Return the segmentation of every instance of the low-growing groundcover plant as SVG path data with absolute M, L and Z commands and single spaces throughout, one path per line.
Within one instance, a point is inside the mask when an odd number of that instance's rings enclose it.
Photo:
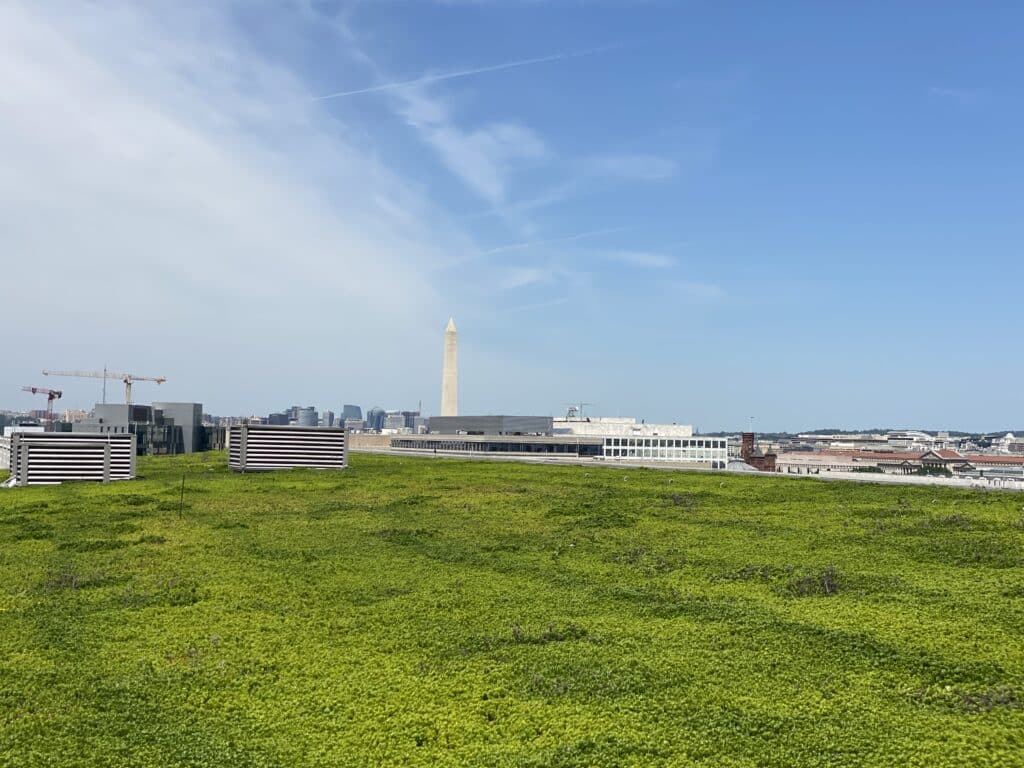
M 355 455 L 348 471 L 231 475 L 222 454 L 140 459 L 140 481 L 103 486 L 82 484 L 0 491 L 0 765 L 21 766 L 982 766 L 1024 766 L 1024 497 L 1012 494 L 608 468 L 560 467 Z

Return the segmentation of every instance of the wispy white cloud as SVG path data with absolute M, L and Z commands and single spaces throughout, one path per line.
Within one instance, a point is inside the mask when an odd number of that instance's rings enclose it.
M 538 247 L 587 239 L 620 232 L 629 228 L 627 227 L 616 227 L 588 231 L 562 237 L 521 242 L 505 245 L 479 252 L 481 256 L 487 256 L 514 251 L 525 250 Z
M 672 159 L 650 154 L 619 154 L 594 157 L 586 160 L 586 168 L 592 173 L 605 175 L 624 180 L 645 181 L 653 181 L 671 178 L 677 174 L 678 164 Z
M 561 183 L 539 194 L 523 199 L 506 203 L 498 206 L 491 206 L 483 210 L 468 214 L 462 217 L 465 220 L 469 220 L 495 216 L 509 217 L 556 205 L 576 197 L 578 193 L 577 185 L 574 179 Z
M 676 265 L 676 261 L 673 257 L 660 253 L 640 251 L 630 251 L 616 251 L 605 253 L 604 257 L 611 261 L 635 267 L 659 269 L 666 269 Z
M 385 366 L 388 350 L 413 346 L 433 318 L 448 316 L 432 269 L 453 255 L 478 250 L 419 189 L 339 130 L 338 118 L 321 111 L 302 81 L 261 54 L 216 6 L 176 6 L 173 14 L 126 2 L 85 6 L 57 1 L 0 4 L 0 70 L 5 99 L 0 103 L 0 229 L 3 233 L 4 281 L 33 286 L 46 274 L 46 293 L 18 292 L 7 297 L 7 311 L 34 315 L 33 332 L 8 339 L 7 355 L 28 371 L 55 364 L 94 368 L 103 362 L 168 375 L 164 396 L 206 398 L 208 406 L 268 410 L 273 393 L 292 391 L 296 400 L 324 396 L 323 382 L 342 380 L 354 391 L 380 391 L 381 382 L 342 363 L 348 349 L 379 348 Z M 11 366 L 4 366 L 0 386 L 15 385 Z M 288 369 L 294 363 L 307 374 L 299 385 Z M 413 355 L 405 364 L 434 367 L 433 355 L 418 362 Z M 236 375 L 249 382 L 242 392 L 229 384 Z M 273 105 L 304 102 L 308 106 L 282 111 Z M 310 357 L 310 345 L 337 353 Z M 276 365 L 267 367 L 265 357 L 273 348 Z M 63 356 L 53 360 L 58 338 Z
M 418 132 L 423 141 L 435 150 L 443 164 L 479 196 L 493 205 L 500 205 L 505 202 L 508 179 L 518 161 L 536 160 L 545 156 L 546 148 L 540 137 L 527 127 L 517 123 L 507 122 L 491 123 L 467 130 L 457 125 L 445 102 L 427 95 L 422 89 L 409 89 L 399 94 L 399 112 Z
M 499 278 L 498 287 L 502 290 L 512 290 L 546 282 L 552 279 L 559 270 L 543 267 L 514 267 L 503 271 L 503 275 Z
M 571 300 L 571 296 L 564 296 L 540 302 L 534 302 L 525 304 L 515 305 L 498 310 L 502 314 L 530 311 L 537 311 L 565 304 Z

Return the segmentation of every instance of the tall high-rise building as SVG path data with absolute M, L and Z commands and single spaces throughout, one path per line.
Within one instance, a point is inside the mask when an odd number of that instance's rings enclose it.
M 357 405 L 344 404 L 340 418 L 344 420 L 352 419 L 359 420 L 363 419 L 361 407 Z
M 387 414 L 383 409 L 378 406 L 376 406 L 368 410 L 366 417 L 366 428 L 370 430 L 379 431 L 383 428 L 385 419 Z
M 298 426 L 315 427 L 319 424 L 316 409 L 312 406 L 298 408 L 296 412 L 296 422 Z
M 453 318 L 450 318 L 445 331 L 441 403 L 440 416 L 458 416 L 458 372 L 457 349 L 457 333 Z
M 404 415 L 400 412 L 392 412 L 387 414 L 384 420 L 383 429 L 396 430 L 404 429 L 406 425 Z

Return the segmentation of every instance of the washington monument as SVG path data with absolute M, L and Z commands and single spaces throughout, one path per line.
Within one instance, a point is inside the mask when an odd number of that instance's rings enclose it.
M 457 333 L 454 321 L 451 317 L 445 329 L 444 356 L 440 416 L 458 416 L 458 372 L 457 349 Z

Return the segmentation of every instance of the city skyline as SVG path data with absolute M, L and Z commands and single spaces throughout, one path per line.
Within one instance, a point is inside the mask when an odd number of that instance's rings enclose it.
M 6 302 L 13 324 L 0 373 L 0 404 L 36 408 L 19 386 L 45 384 L 43 368 L 120 369 L 169 377 L 159 390 L 139 384 L 136 400 L 201 400 L 214 413 L 259 412 L 284 402 L 402 404 L 438 402 L 437 330 L 450 314 L 460 317 L 460 410 L 465 413 L 556 413 L 571 399 L 593 400 L 599 412 L 738 431 L 754 413 L 760 431 L 879 425 L 992 432 L 1021 421 L 1020 282 L 1015 202 L 1021 191 L 1016 73 L 1024 56 L 1014 40 L 1024 9 L 943 8 L 899 16 L 881 8 L 800 6 L 793 19 L 764 6 L 681 8 L 674 4 L 575 6 L 464 4 L 317 6 L 285 3 L 255 18 L 240 4 L 179 4 L 172 13 L 136 5 L 14 2 L 0 7 L 0 66 L 6 86 L 0 108 L 0 227 L 4 232 Z M 64 407 L 89 408 L 99 400 L 99 382 L 65 385 Z

